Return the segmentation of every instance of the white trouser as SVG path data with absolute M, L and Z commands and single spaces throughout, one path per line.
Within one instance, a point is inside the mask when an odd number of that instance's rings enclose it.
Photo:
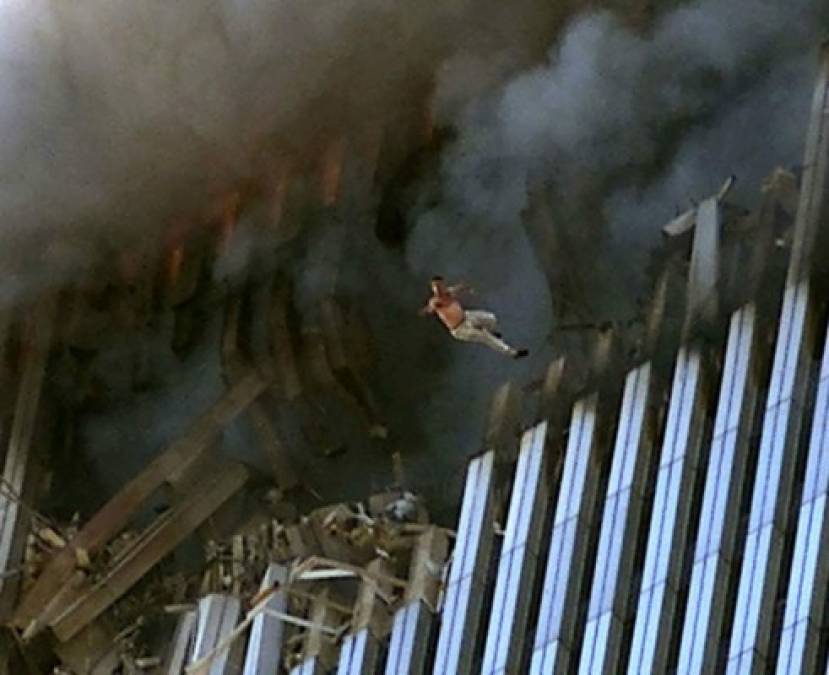
M 455 328 L 450 331 L 455 340 L 480 343 L 502 354 L 512 356 L 516 355 L 516 350 L 491 333 L 497 327 L 497 320 L 494 314 L 480 310 L 465 311 L 463 321 Z

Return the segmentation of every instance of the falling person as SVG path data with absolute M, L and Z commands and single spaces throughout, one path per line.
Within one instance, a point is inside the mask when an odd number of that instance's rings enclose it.
M 480 310 L 465 310 L 458 299 L 461 292 L 471 290 L 464 284 L 448 286 L 442 277 L 436 276 L 431 279 L 432 294 L 426 306 L 420 310 L 420 315 L 436 314 L 455 339 L 467 342 L 475 342 L 485 345 L 498 352 L 516 359 L 525 357 L 529 352 L 525 349 L 516 349 L 504 342 L 497 330 L 497 319 L 491 312 Z

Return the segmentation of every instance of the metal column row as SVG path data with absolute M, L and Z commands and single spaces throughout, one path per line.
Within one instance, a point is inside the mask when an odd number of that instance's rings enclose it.
M 714 672 L 723 631 L 726 591 L 736 545 L 737 527 L 745 477 L 749 442 L 757 409 L 758 387 L 757 374 L 760 349 L 757 338 L 757 319 L 755 306 L 749 305 L 733 313 L 730 323 L 702 505 L 679 655 L 678 674 L 688 675 Z
M 666 671 L 685 556 L 690 546 L 688 531 L 706 412 L 706 392 L 703 380 L 702 356 L 698 348 L 681 348 L 677 357 L 664 439 L 657 475 L 654 502 L 650 525 L 628 670 L 629 675 Z
M 475 649 L 478 642 L 490 557 L 494 541 L 494 485 L 495 453 L 491 450 L 470 462 L 467 472 L 467 476 L 452 562 L 446 586 L 434 668 L 434 673 L 459 674 L 470 672 Z
M 604 505 L 596 564 L 588 610 L 587 623 L 581 650 L 579 673 L 616 673 L 624 623 L 629 619 L 628 584 L 632 574 L 634 557 L 644 503 L 644 486 L 653 458 L 653 445 L 652 428 L 656 406 L 651 366 L 648 362 L 627 374 L 606 499 Z
M 801 454 L 800 437 L 804 406 L 808 398 L 809 372 L 816 339 L 814 320 L 817 304 L 810 276 L 815 253 L 815 245 L 820 231 L 826 229 L 826 212 L 829 175 L 829 50 L 825 49 L 813 99 L 809 130 L 807 135 L 803 175 L 790 259 L 779 322 L 772 374 L 764 421 L 744 558 L 740 578 L 736 611 L 729 649 L 728 673 L 758 672 L 767 668 L 774 655 L 770 651 L 772 617 L 780 579 L 784 537 L 794 480 L 794 471 Z
M 541 604 L 530 668 L 532 675 L 549 675 L 567 672 L 576 647 L 574 643 L 576 616 L 585 578 L 587 547 L 600 470 L 602 449 L 596 441 L 597 395 L 577 401 L 573 409 L 559 493 L 550 535 L 551 540 L 542 590 Z
M 772 620 L 779 576 L 785 529 L 797 461 L 804 400 L 807 386 L 812 337 L 808 327 L 809 299 L 808 280 L 786 289 L 783 306 L 768 398 L 766 406 L 744 555 L 741 569 L 736 608 L 729 649 L 728 672 L 732 674 L 757 672 L 767 667 Z
M 523 434 L 512 490 L 506 529 L 499 562 L 492 607 L 483 660 L 482 675 L 517 672 L 520 666 L 525 638 L 532 589 L 537 567 L 542 526 L 549 494 L 545 452 L 547 424 L 543 422 Z
M 779 674 L 795 675 L 800 673 L 817 672 L 817 664 L 819 634 L 825 621 L 824 612 L 829 581 L 829 340 L 825 346 L 811 430 L 806 473 L 798 520 L 791 575 L 788 590 L 777 668 Z

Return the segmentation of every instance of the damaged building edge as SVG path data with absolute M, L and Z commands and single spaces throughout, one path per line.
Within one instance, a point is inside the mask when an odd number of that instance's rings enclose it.
M 250 297 L 229 299 L 222 338 L 222 359 L 227 391 L 210 409 L 86 522 L 71 529 L 38 514 L 32 484 L 36 473 L 35 426 L 60 309 L 56 296 L 33 306 L 27 322 L 12 322 L 20 355 L 14 406 L 4 408 L 5 465 L 2 498 L 2 599 L 6 623 L 27 644 L 50 636 L 68 672 L 104 674 L 118 667 L 135 670 L 159 664 L 165 675 L 207 673 L 365 673 L 565 672 L 568 668 L 611 673 L 673 668 L 687 674 L 723 667 L 734 673 L 774 666 L 781 672 L 815 672 L 827 666 L 819 632 L 800 626 L 825 626 L 826 572 L 815 563 L 813 520 L 825 520 L 825 424 L 829 363 L 825 341 L 828 298 L 814 247 L 826 237 L 828 59 L 825 54 L 816 90 L 802 183 L 779 171 L 768 181 L 760 211 L 748 217 L 757 239 L 726 218 L 726 188 L 669 230 L 648 315 L 637 330 L 602 329 L 587 348 L 554 361 L 539 386 L 523 398 L 511 383 L 496 393 L 481 453 L 470 461 L 456 534 L 431 522 L 423 503 L 403 489 L 375 495 L 364 502 L 310 509 L 303 517 L 284 509 L 299 481 L 269 411 L 273 404 L 334 398 L 369 432 L 382 434 L 377 404 L 363 376 L 369 357 L 359 349 L 359 316 L 336 300 L 336 281 L 313 328 L 288 335 L 292 318 L 279 282 L 261 297 L 269 333 L 258 342 L 241 309 Z M 273 503 L 230 532 L 206 524 L 248 481 L 249 471 L 215 453 L 216 438 L 237 418 L 251 424 L 274 479 Z M 204 568 L 179 584 L 158 564 L 199 528 L 207 542 Z M 136 517 L 160 489 L 167 497 L 164 511 L 136 530 Z M 139 636 L 148 621 L 156 621 L 168 651 L 152 653 Z M 745 467 L 751 429 L 761 424 L 756 476 Z M 774 348 L 753 334 L 758 321 L 774 324 L 778 331 Z M 785 616 L 774 619 L 777 588 L 786 588 Z M 720 461 L 730 457 L 736 469 L 728 481 L 718 473 Z M 799 188 L 799 203 L 793 227 L 785 220 Z M 667 535 L 678 529 L 697 533 L 695 542 Z M 713 603 L 713 593 L 731 600 L 727 612 Z M 773 265 L 782 258 L 789 266 L 784 280 Z M 694 629 L 719 639 L 691 641 Z M 598 559 L 576 571 L 581 555 Z M 798 519 L 785 518 L 801 499 Z M 93 652 L 91 633 L 105 635 Z M 714 571 L 699 566 L 711 557 Z M 324 433 L 309 442 L 325 445 Z

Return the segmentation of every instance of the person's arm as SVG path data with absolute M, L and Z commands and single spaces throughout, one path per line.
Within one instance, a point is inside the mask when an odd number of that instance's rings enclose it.
M 434 313 L 435 309 L 431 298 L 428 303 L 417 312 L 421 316 L 426 316 Z

